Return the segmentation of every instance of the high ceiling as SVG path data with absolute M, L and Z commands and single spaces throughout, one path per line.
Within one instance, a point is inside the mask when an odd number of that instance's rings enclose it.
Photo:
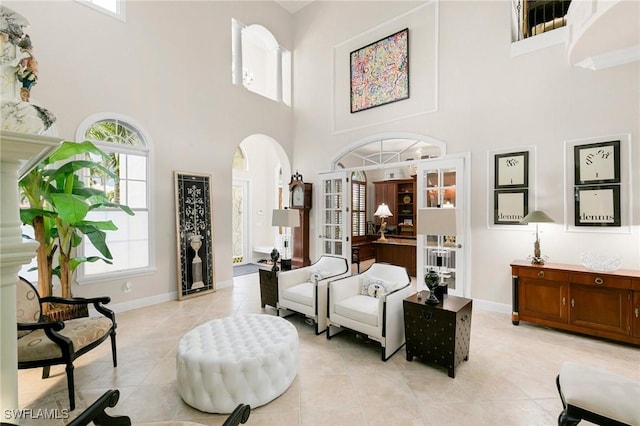
M 285 9 L 291 13 L 294 13 L 311 3 L 314 0 L 274 0 L 279 4 Z

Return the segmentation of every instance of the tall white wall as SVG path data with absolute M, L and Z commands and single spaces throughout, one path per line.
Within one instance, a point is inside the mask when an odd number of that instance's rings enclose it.
M 494 229 L 487 226 L 492 205 L 488 204 L 490 187 L 487 155 L 492 150 L 536 146 L 537 156 L 535 176 L 537 204 L 559 223 L 543 227 L 542 250 L 554 262 L 577 264 L 582 251 L 617 254 L 623 257 L 623 268 L 636 269 L 640 268 L 640 203 L 638 195 L 640 164 L 638 142 L 640 122 L 640 74 L 638 62 L 597 72 L 568 66 L 564 44 L 516 57 L 511 57 L 510 15 L 511 1 L 447 1 L 439 3 L 438 64 L 438 110 L 381 124 L 379 120 L 373 120 L 362 128 L 334 133 L 334 114 L 346 120 L 349 110 L 335 112 L 332 105 L 340 103 L 332 98 L 334 79 L 333 58 L 334 47 L 413 9 L 423 2 L 315 2 L 295 14 L 294 24 L 294 141 L 294 165 L 307 177 L 329 169 L 331 158 L 353 142 L 378 133 L 411 132 L 430 136 L 447 143 L 447 153 L 471 152 L 471 193 L 472 248 L 471 294 L 475 298 L 507 305 L 511 300 L 510 260 L 526 258 L 534 250 L 532 230 Z M 564 225 L 564 141 L 622 133 L 632 135 L 632 225 L 630 233 L 566 232 Z M 426 40 L 409 39 L 413 57 L 422 54 Z M 391 116 L 403 101 L 385 106 Z M 410 75 L 410 81 L 430 76 Z M 313 220 L 318 212 L 312 209 Z
M 152 143 L 153 155 L 153 194 L 155 221 L 153 232 L 158 270 L 150 275 L 132 278 L 132 292 L 124 294 L 123 283 L 114 281 L 72 287 L 77 296 L 110 295 L 114 304 L 155 297 L 160 298 L 177 290 L 176 255 L 176 234 L 173 177 L 173 170 L 212 174 L 215 260 L 216 279 L 219 284 L 232 281 L 231 244 L 231 208 L 232 160 L 236 148 L 247 136 L 258 133 L 267 135 L 280 143 L 286 152 L 291 153 L 292 145 L 290 134 L 292 115 L 291 109 L 231 84 L 231 19 L 235 18 L 246 24 L 259 23 L 271 31 L 283 47 L 292 50 L 291 15 L 273 2 L 131 1 L 126 2 L 126 22 L 114 19 L 74 1 L 39 2 L 3 1 L 4 5 L 29 18 L 32 27 L 28 29 L 40 67 L 38 84 L 32 89 L 32 99 L 40 102 L 56 114 L 59 137 L 73 140 L 77 127 L 84 118 L 97 112 L 117 112 L 131 117 L 147 131 Z

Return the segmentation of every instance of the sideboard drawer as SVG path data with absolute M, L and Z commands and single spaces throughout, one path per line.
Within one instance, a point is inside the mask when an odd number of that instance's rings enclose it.
M 625 289 L 632 289 L 632 284 L 630 278 L 612 276 L 595 272 L 596 273 L 571 273 L 568 280 L 572 283 L 602 287 Z
M 542 280 L 559 281 L 567 281 L 568 273 L 561 271 L 544 269 L 540 268 L 526 268 L 520 267 L 518 271 L 520 277 L 529 278 L 533 278 Z

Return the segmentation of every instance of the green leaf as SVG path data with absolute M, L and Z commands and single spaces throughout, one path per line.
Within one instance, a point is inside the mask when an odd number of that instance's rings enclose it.
M 118 179 L 118 176 L 113 171 L 98 163 L 88 160 L 73 160 L 75 161 L 70 161 L 64 164 L 57 169 L 45 172 L 45 175 L 54 179 L 56 179 L 72 175 L 77 171 L 85 169 L 99 170 L 108 176 L 114 179 Z
M 106 233 L 102 231 L 98 230 L 94 230 L 93 232 L 85 233 L 95 248 L 105 257 L 109 259 L 114 259 L 106 243 Z
M 97 256 L 92 256 L 88 257 L 75 257 L 70 259 L 69 264 L 71 271 L 75 271 L 80 264 L 88 262 L 93 263 L 99 260 L 100 260 L 108 264 L 112 264 L 111 260 L 107 259 Z
M 52 211 L 34 208 L 21 208 L 20 211 L 20 219 L 22 223 L 27 224 L 32 224 L 34 218 L 39 216 L 50 217 L 56 217 L 57 213 Z
M 82 197 L 71 194 L 60 193 L 62 194 L 51 194 L 51 198 L 54 206 L 58 213 L 60 219 L 70 224 L 74 224 L 83 220 L 90 209 Z
M 109 157 L 104 152 L 97 148 L 94 144 L 89 141 L 79 142 L 63 141 L 60 145 L 46 160 L 46 164 L 52 164 L 69 158 L 78 155 L 86 153 L 92 153 L 105 158 Z
M 128 206 L 116 203 L 105 201 L 107 202 L 103 202 L 91 203 L 91 204 L 89 209 L 92 210 L 98 208 L 118 208 L 122 210 L 131 216 L 134 216 L 135 214 Z
M 94 231 L 98 230 L 107 231 L 113 231 L 118 230 L 118 227 L 110 220 L 106 221 L 83 221 L 76 224 L 75 225 L 82 233 L 87 234 Z

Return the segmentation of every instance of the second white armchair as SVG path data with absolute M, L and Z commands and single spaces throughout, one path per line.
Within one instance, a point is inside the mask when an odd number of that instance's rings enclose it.
M 410 283 L 410 278 L 405 267 L 381 263 L 374 263 L 370 268 L 360 274 L 354 275 L 338 280 L 332 280 L 329 284 L 327 331 L 327 339 L 345 329 L 349 329 L 365 335 L 371 339 L 380 343 L 382 348 L 382 360 L 386 361 L 405 344 L 403 305 L 403 300 L 415 292 Z
M 349 264 L 346 258 L 330 255 L 322 255 L 316 262 L 309 266 L 286 271 L 281 271 L 278 276 L 278 316 L 289 316 L 292 311 L 302 314 L 314 321 L 316 328 L 316 335 L 326 331 L 327 303 L 327 286 L 330 281 L 351 275 Z

